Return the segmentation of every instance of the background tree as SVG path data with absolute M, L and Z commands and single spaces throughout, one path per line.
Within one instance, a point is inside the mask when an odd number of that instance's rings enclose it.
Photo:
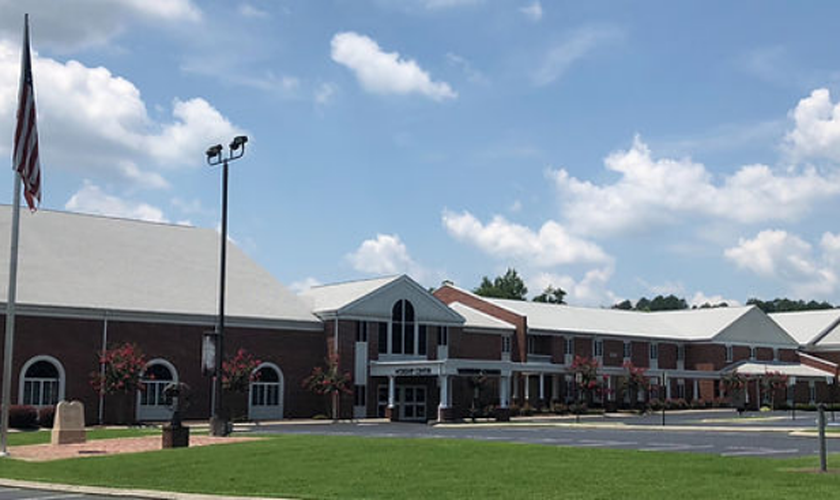
M 683 310 L 688 309 L 688 304 L 684 298 L 680 298 L 670 293 L 668 296 L 658 295 L 651 300 L 645 297 L 640 298 L 634 305 L 628 300 L 623 301 L 612 306 L 613 309 L 633 310 L 645 312 L 679 310 Z
M 767 302 L 756 298 L 751 298 L 745 303 L 748 305 L 754 305 L 766 313 L 799 311 L 831 309 L 835 307 L 826 301 L 820 302 L 813 300 L 806 302 L 803 300 L 793 300 L 786 298 L 776 298 Z
M 492 282 L 487 276 L 483 277 L 480 286 L 472 291 L 476 294 L 485 297 L 518 300 L 526 301 L 528 290 L 523 281 L 515 269 L 509 268 L 503 276 L 496 277 Z
M 533 302 L 548 303 L 562 305 L 567 303 L 563 300 L 567 294 L 561 287 L 555 288 L 550 285 L 544 289 L 542 294 L 535 296 L 532 300 Z
M 624 301 L 617 303 L 612 306 L 612 309 L 625 310 L 633 310 L 634 308 L 633 303 L 629 300 L 625 299 Z

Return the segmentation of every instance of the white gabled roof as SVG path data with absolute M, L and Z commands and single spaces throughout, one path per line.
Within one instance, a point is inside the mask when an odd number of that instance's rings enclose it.
M 732 371 L 743 375 L 754 376 L 760 376 L 769 373 L 777 372 L 788 376 L 808 378 L 820 378 L 833 377 L 832 373 L 799 363 L 782 363 L 760 362 L 746 362 L 735 367 Z
M 654 312 L 645 312 L 575 307 L 571 306 L 500 299 L 483 299 L 522 315 L 526 316 L 529 330 L 639 337 L 653 339 L 667 339 L 689 341 L 709 341 L 722 334 L 743 337 L 745 333 L 731 327 L 741 320 L 755 322 L 758 330 L 766 330 L 770 343 L 795 344 L 776 324 L 768 320 L 763 323 L 764 315 L 753 306 Z M 733 339 L 737 341 L 749 341 L 744 338 Z M 759 342 L 766 339 L 753 339 Z
M 39 309 L 60 307 L 84 310 L 102 310 L 142 315 L 155 314 L 196 315 L 212 318 L 218 313 L 219 233 L 210 229 L 46 210 L 31 213 L 22 209 L 20 220 L 20 239 L 17 302 L 23 309 L 28 306 Z M 306 305 L 232 243 L 228 242 L 226 313 L 230 318 L 274 322 L 313 329 L 322 325 Z M 0 206 L 0 302 L 6 303 L 9 262 L 11 206 Z
M 416 320 L 431 324 L 452 325 L 462 325 L 465 319 L 448 307 L 430 292 L 406 275 L 393 276 L 318 286 L 301 293 L 300 297 L 310 305 L 315 314 L 325 319 L 337 316 L 350 318 L 378 320 L 390 317 L 392 307 L 396 301 L 403 299 L 409 300 L 414 308 Z
M 802 345 L 812 344 L 817 343 L 818 344 L 823 342 L 822 336 L 835 328 L 840 321 L 840 309 L 830 309 L 826 310 L 804 311 L 777 313 L 772 313 L 768 315 Z
M 449 303 L 449 307 L 465 318 L 464 329 L 487 330 L 513 333 L 516 329 L 515 325 L 509 323 L 496 318 L 459 302 Z
M 370 279 L 315 286 L 301 293 L 300 297 L 310 303 L 314 312 L 320 313 L 337 311 L 364 297 L 401 277 L 397 275 Z

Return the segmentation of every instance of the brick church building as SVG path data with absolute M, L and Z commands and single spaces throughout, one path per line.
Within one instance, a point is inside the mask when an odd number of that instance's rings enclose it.
M 756 406 L 765 398 L 757 379 L 766 372 L 786 373 L 791 386 L 786 396 L 793 403 L 833 401 L 840 351 L 840 311 L 767 315 L 753 306 L 652 313 L 587 308 L 483 298 L 447 282 L 432 293 L 405 275 L 318 286 L 296 296 L 233 244 L 228 242 L 226 354 L 242 348 L 260 357 L 259 376 L 243 394 L 224 394 L 232 417 L 254 420 L 309 417 L 326 412 L 324 399 L 303 389 L 302 381 L 333 352 L 339 355 L 341 370 L 352 374 L 353 393 L 341 397 L 342 418 L 387 417 L 408 422 L 466 417 L 477 405 L 493 407 L 496 415 L 505 419 L 511 405 L 543 405 L 574 400 L 576 383 L 571 367 L 575 356 L 596 360 L 606 391 L 597 404 L 618 405 L 636 398 L 621 387 L 627 362 L 644 369 L 658 399 L 711 400 L 723 396 L 722 377 L 736 372 L 757 380 L 747 386 L 746 400 Z M 218 233 L 208 229 L 44 210 L 21 214 L 18 308 L 13 361 L 13 403 L 44 407 L 69 398 L 84 402 L 87 422 L 160 421 L 171 415 L 161 391 L 169 382 L 186 382 L 191 388 L 186 418 L 205 419 L 210 413 L 211 380 L 201 374 L 201 336 L 215 326 L 217 309 Z M 99 371 L 98 356 L 104 347 L 135 342 L 147 357 L 143 391 L 125 396 L 99 396 L 90 385 L 91 375 Z M 11 209 L 0 209 L 0 249 L 7 248 Z M 0 250 L 0 283 L 7 283 L 8 252 Z M 5 302 L 5 285 L 0 286 L 0 302 Z

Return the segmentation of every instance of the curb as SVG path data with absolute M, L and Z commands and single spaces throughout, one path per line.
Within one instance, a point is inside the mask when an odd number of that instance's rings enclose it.
M 777 432 L 781 433 L 808 432 L 811 428 L 795 427 L 764 427 L 758 428 L 752 427 L 712 426 L 700 426 L 668 425 L 664 426 L 652 425 L 595 424 L 580 422 L 582 423 L 495 423 L 473 424 L 469 423 L 459 424 L 436 424 L 436 428 L 482 428 L 550 427 L 574 429 L 605 430 L 629 430 L 656 431 L 666 430 L 670 431 L 703 432 L 736 432 L 759 433 Z
M 0 479 L 0 486 L 11 488 L 30 489 L 68 493 L 106 496 L 117 497 L 132 497 L 160 500 L 279 500 L 293 500 L 288 498 L 276 497 L 260 497 L 200 494 L 134 489 L 127 489 L 47 483 L 7 479 Z

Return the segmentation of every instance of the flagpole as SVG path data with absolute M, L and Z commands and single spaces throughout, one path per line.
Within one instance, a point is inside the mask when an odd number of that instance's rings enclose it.
M 7 445 L 9 418 L 9 413 L 11 402 L 11 389 L 13 353 L 13 344 L 15 325 L 16 286 L 17 278 L 21 187 L 21 177 L 19 173 L 15 172 L 12 218 L 11 225 L 11 243 L 9 267 L 9 278 L 7 300 L 5 337 L 4 350 L 2 396 L 2 411 L 0 415 L 0 457 L 9 456 Z

